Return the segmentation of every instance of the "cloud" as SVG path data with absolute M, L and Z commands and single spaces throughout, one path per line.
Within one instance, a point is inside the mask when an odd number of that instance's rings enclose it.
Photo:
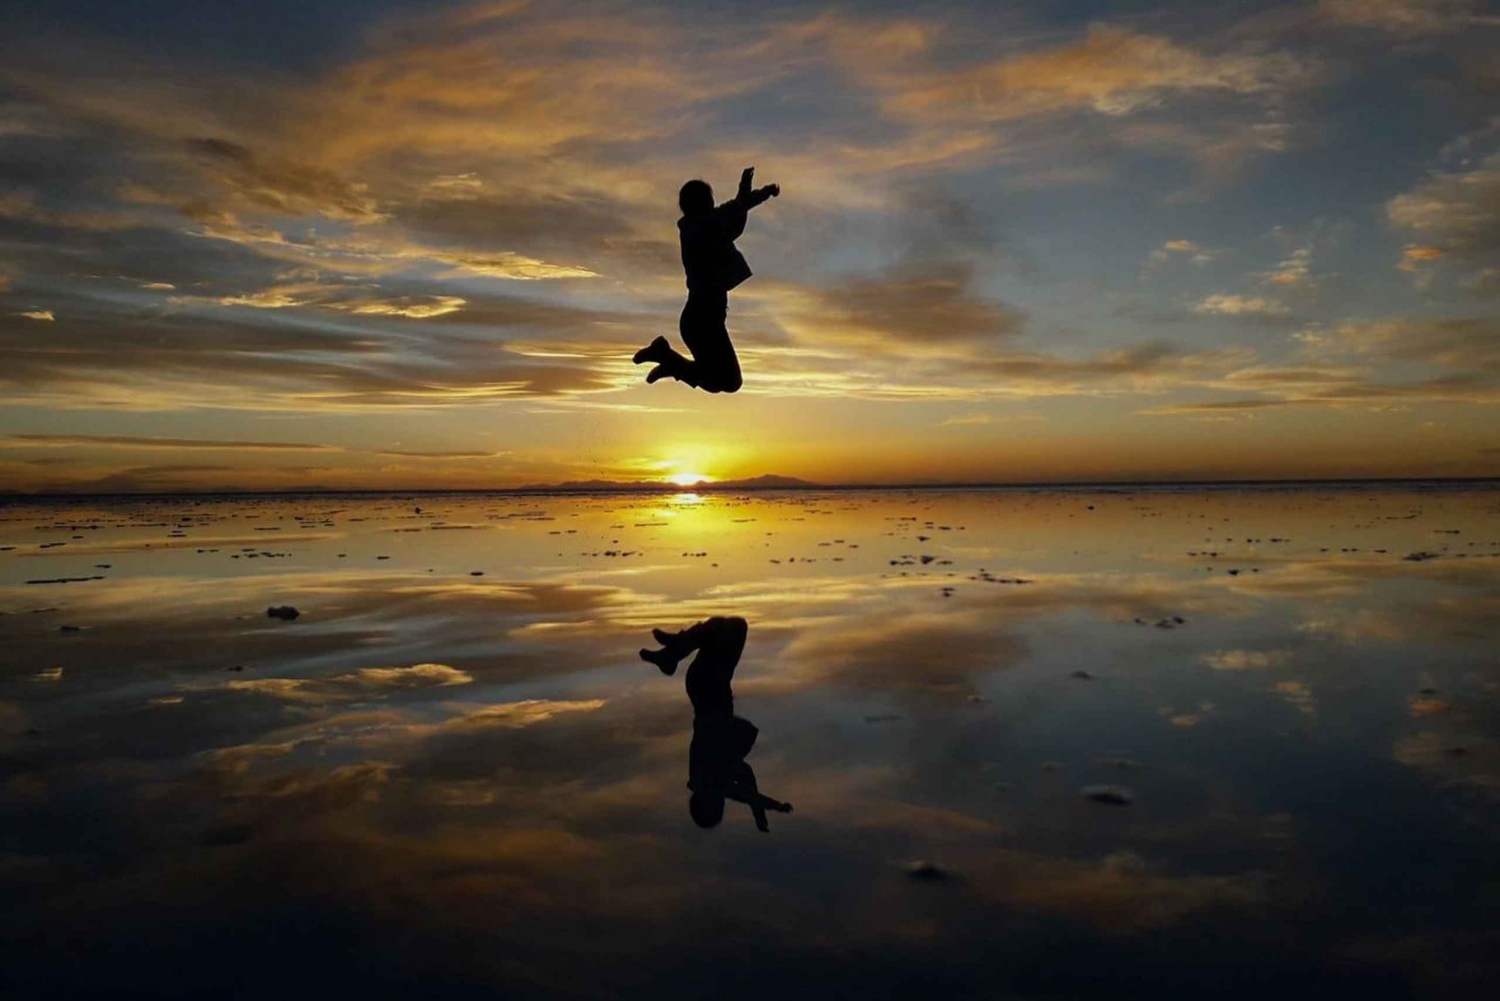
M 1470 272 L 1466 284 L 1474 291 L 1484 293 L 1500 259 L 1500 152 L 1492 148 L 1500 133 L 1500 118 L 1480 130 L 1460 137 L 1441 151 L 1444 168 L 1431 171 L 1415 187 L 1390 199 L 1385 206 L 1388 222 L 1420 239 L 1406 246 L 1398 268 L 1412 274 L 1420 291 L 1430 289 L 1438 261 Z
M 456 296 L 435 296 L 426 301 L 413 301 L 409 296 L 398 299 L 371 300 L 332 304 L 330 308 L 346 310 L 357 315 L 380 315 L 424 319 L 440 316 L 459 311 L 467 302 L 464 298 Z
M 1458 172 L 1435 172 L 1409 192 L 1395 196 L 1386 205 L 1387 216 L 1392 223 L 1421 235 L 1441 251 L 1457 253 L 1492 253 L 1500 248 L 1500 152 L 1488 156 L 1471 170 Z
M 140 216 L 124 212 L 55 208 L 38 205 L 34 191 L 25 188 L 0 193 L 0 220 L 46 228 L 93 232 L 103 232 L 135 228 L 145 222 Z
M 321 295 L 339 287 L 331 285 L 291 285 L 265 289 L 250 293 L 221 296 L 212 301 L 221 306 L 240 306 L 259 309 L 278 309 L 291 308 L 315 303 Z M 194 302 L 191 297 L 174 297 L 174 301 L 183 304 Z
M 1478 317 L 1451 317 L 1447 318 L 1396 318 L 1374 321 L 1348 321 L 1318 332 L 1322 351 L 1389 362 L 1415 363 L 1475 371 L 1500 372 L 1500 318 Z
M 162 450 L 304 451 L 342 451 L 334 446 L 285 442 L 247 441 L 95 434 L 69 434 L 21 433 L 0 437 L 0 446 L 11 448 L 100 447 L 129 449 Z
M 1311 68 L 1288 53 L 1227 52 L 1211 56 L 1163 37 L 1098 24 L 1090 26 L 1083 40 L 947 72 L 938 71 L 913 78 L 903 91 L 887 98 L 887 106 L 898 113 L 923 118 L 955 118 L 982 121 L 998 121 L 1072 109 L 1086 109 L 1106 116 L 1124 116 L 1180 96 L 1214 93 L 1256 96 L 1291 88 L 1308 79 Z
M 1208 295 L 1193 305 L 1192 312 L 1203 315 L 1249 316 L 1285 316 L 1289 311 L 1285 305 L 1275 300 L 1260 296 L 1218 293 Z
M 1143 277 L 1166 265 L 1177 255 L 1187 255 L 1187 260 L 1195 267 L 1203 267 L 1209 264 L 1220 255 L 1221 251 L 1211 249 L 1187 239 L 1174 239 L 1165 242 L 1159 247 L 1150 252 L 1143 270 Z
M 364 185 L 345 181 L 324 168 L 260 155 L 242 144 L 220 137 L 191 139 L 186 144 L 190 154 L 202 163 L 206 172 L 232 193 L 231 203 L 285 215 L 300 216 L 310 214 L 362 224 L 381 221 L 383 217 Z
M 1402 258 L 1397 265 L 1398 269 L 1411 275 L 1414 287 L 1419 291 L 1425 292 L 1430 290 L 1433 284 L 1434 272 L 1431 264 L 1448 256 L 1440 249 L 1429 245 L 1409 244 L 1403 248 Z
M 1336 24 L 1380 30 L 1405 37 L 1444 34 L 1466 29 L 1500 26 L 1500 17 L 1480 13 L 1476 0 L 1320 0 L 1318 11 Z
M 1400 270 L 1411 272 L 1416 271 L 1422 263 L 1430 261 L 1442 259 L 1445 255 L 1441 249 L 1431 246 L 1415 244 L 1408 244 L 1403 249 L 1402 261 L 1397 265 Z
M 1288 258 L 1283 260 L 1272 270 L 1263 274 L 1262 279 L 1266 282 L 1285 289 L 1303 289 L 1315 287 L 1316 283 L 1310 272 L 1312 261 L 1312 251 L 1310 247 L 1297 248 Z
M 975 293 L 973 266 L 958 261 L 932 264 L 911 263 L 874 277 L 856 277 L 818 285 L 781 285 L 772 290 L 770 309 L 782 327 L 798 341 L 825 344 L 830 341 L 857 345 L 864 350 L 907 356 L 942 353 L 961 343 L 995 343 L 1019 333 L 1022 313 Z
M 1149 414 L 1208 414 L 1296 406 L 1368 406 L 1387 403 L 1438 402 L 1500 405 L 1500 323 L 1491 318 L 1395 318 L 1373 321 L 1346 321 L 1330 327 L 1311 327 L 1295 335 L 1314 364 L 1283 366 L 1253 366 L 1226 371 L 1202 384 L 1230 392 L 1258 392 L 1265 396 L 1166 406 L 1142 411 Z M 1405 376 L 1400 381 L 1377 379 L 1374 366 Z M 1414 368 L 1436 372 L 1425 377 L 1412 378 Z
M 495 458 L 508 453 L 501 452 L 452 450 L 448 451 L 388 450 L 377 450 L 373 454 L 384 457 L 426 459 L 443 461 L 444 460 L 480 459 Z
M 0 372 L 0 384 L 14 403 L 29 400 L 53 405 L 175 410 L 205 407 L 307 411 L 391 407 L 439 407 L 515 398 L 567 395 L 614 388 L 629 372 L 612 373 L 603 359 L 619 360 L 630 342 L 642 342 L 641 320 L 627 315 L 497 296 L 467 299 L 465 311 L 445 311 L 422 319 L 346 313 L 350 322 L 369 326 L 331 325 L 299 313 L 319 306 L 313 292 L 279 292 L 265 296 L 293 301 L 273 308 L 243 310 L 214 302 L 182 301 L 175 312 L 133 316 L 78 300 L 76 314 L 44 341 L 20 325 L 32 321 L 0 319 L 0 343 L 9 364 Z M 507 329 L 592 341 L 607 328 L 620 343 L 595 362 L 592 352 L 569 358 L 531 357 L 508 348 L 500 336 Z M 467 316 L 487 328 L 487 338 L 429 329 L 419 338 L 408 338 L 379 325 L 387 321 L 437 323 Z M 287 320 L 235 314 L 290 314 Z
M 55 322 L 55 316 L 51 310 L 30 310 L 13 314 L 20 317 L 38 321 L 51 322 Z

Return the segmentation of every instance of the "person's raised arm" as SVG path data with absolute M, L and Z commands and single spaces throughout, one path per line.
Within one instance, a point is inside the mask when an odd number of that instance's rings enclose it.
M 740 802 L 750 806 L 758 829 L 763 832 L 769 832 L 769 826 L 766 809 L 784 813 L 792 812 L 791 804 L 776 800 L 759 792 L 753 771 L 747 763 L 742 761 L 736 767 L 734 777 L 728 784 L 725 790 L 726 798 Z
M 780 194 L 780 188 L 778 184 L 770 184 L 758 189 L 752 189 L 755 167 L 746 167 L 742 173 L 735 201 L 741 204 L 747 211 Z

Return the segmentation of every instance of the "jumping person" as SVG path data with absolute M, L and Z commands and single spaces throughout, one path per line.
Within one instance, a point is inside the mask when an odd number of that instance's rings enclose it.
M 744 169 L 735 198 L 716 208 L 712 187 L 704 180 L 690 180 L 680 188 L 679 205 L 683 215 L 678 221 L 682 259 L 689 294 L 680 318 L 680 334 L 693 359 L 689 360 L 673 349 L 661 335 L 633 356 L 634 364 L 655 363 L 645 379 L 651 384 L 666 376 L 711 393 L 736 392 L 743 385 L 739 364 L 726 327 L 728 292 L 753 274 L 734 242 L 744 231 L 749 210 L 780 194 L 780 186 L 774 183 L 752 191 L 754 167 Z
M 689 811 L 696 824 L 707 829 L 718 825 L 722 819 L 727 798 L 749 805 L 759 831 L 770 831 L 766 810 L 789 813 L 793 806 L 760 794 L 752 768 L 745 760 L 759 735 L 756 726 L 735 714 L 731 681 L 744 647 L 749 627 L 742 617 L 713 617 L 675 634 L 656 629 L 652 634 L 664 649 L 657 650 L 641 649 L 640 656 L 669 676 L 676 673 L 678 661 L 697 650 L 686 676 L 686 689 L 694 710 L 693 734 L 689 751 Z

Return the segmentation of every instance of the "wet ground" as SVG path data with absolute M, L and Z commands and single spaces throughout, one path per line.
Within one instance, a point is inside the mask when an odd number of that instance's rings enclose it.
M 342 496 L 9 503 L 0 515 L 0 981 L 33 993 L 101 988 L 198 997 L 324 994 L 544 997 L 1011 997 L 1243 996 L 1357 990 L 1371 997 L 1487 997 L 1500 945 L 1500 487 L 921 491 L 649 496 Z M 766 833 L 733 795 L 708 829 L 689 812 L 689 651 L 672 677 L 637 656 L 656 626 L 674 632 L 714 616 L 745 620 L 732 711 L 759 731 L 726 767 L 792 812 L 768 811 Z

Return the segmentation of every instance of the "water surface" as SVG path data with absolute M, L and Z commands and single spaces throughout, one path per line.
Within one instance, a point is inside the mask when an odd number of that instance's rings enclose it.
M 1264 996 L 1266 990 L 1361 990 L 1378 997 L 1480 997 L 1496 969 L 1500 800 L 1500 489 L 1415 486 L 1371 488 L 920 491 L 650 496 L 341 496 L 9 503 L 0 515 L 0 976 L 19 989 L 135 988 L 194 997 L 356 991 L 381 995 L 868 997 L 937 992 L 962 997 Z M 638 658 L 654 627 L 676 630 L 714 616 L 744 619 L 749 631 L 733 680 L 734 711 L 760 731 L 748 758 L 762 792 L 794 806 L 758 831 L 748 808 L 730 801 L 717 827 L 701 829 L 687 810 L 693 715 L 683 681 Z

